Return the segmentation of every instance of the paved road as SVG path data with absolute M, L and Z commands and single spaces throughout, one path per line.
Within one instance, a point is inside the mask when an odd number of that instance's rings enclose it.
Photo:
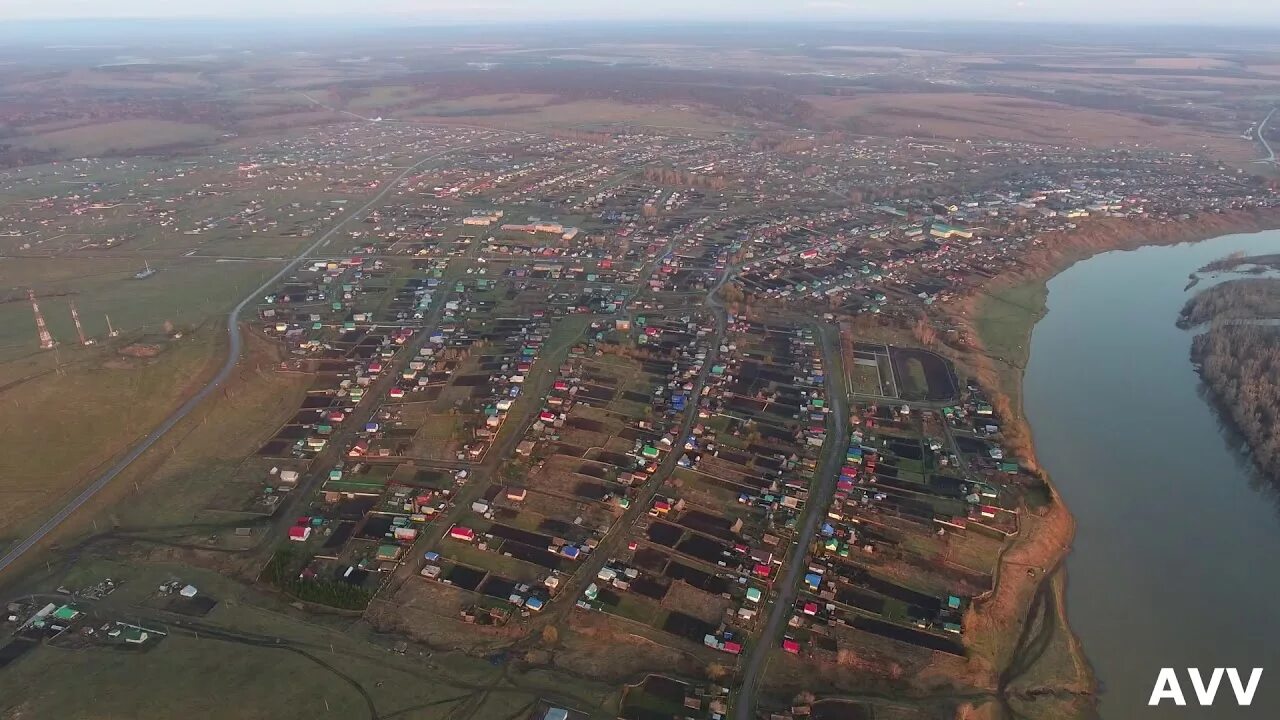
M 1260 124 L 1257 130 L 1257 134 L 1259 139 L 1267 153 L 1267 157 L 1260 160 L 1260 162 L 1276 162 L 1276 157 L 1275 150 L 1266 139 L 1264 134 L 1266 127 L 1280 107 L 1272 109 Z
M 837 328 L 824 325 L 820 330 L 826 373 L 827 393 L 835 426 L 826 446 L 815 480 L 816 486 L 807 503 L 804 523 L 787 563 L 764 630 L 749 649 L 744 663 L 742 683 L 734 711 L 735 720 L 753 720 L 759 683 L 770 651 L 778 646 L 782 629 L 792 613 L 801 570 L 806 567 L 806 555 L 831 499 L 848 443 L 848 399 L 843 388 L 843 373 L 838 371 L 840 354 Z
M 218 373 L 199 391 L 185 402 L 114 464 L 109 467 L 30 535 L 9 550 L 0 560 L 0 574 L 21 558 L 155 444 L 163 436 L 186 417 L 229 378 L 240 359 L 243 338 L 240 327 L 240 317 L 244 309 L 259 298 L 278 281 L 292 271 L 309 255 L 324 247 L 332 237 L 352 220 L 377 204 L 406 177 L 425 164 L 452 152 L 455 148 L 450 148 L 422 159 L 385 184 L 381 190 L 363 206 L 343 218 L 259 287 L 242 299 L 228 314 L 226 326 L 229 342 L 227 357 Z

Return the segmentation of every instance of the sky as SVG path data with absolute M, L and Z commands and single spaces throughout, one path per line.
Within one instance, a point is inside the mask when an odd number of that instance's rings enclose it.
M 1007 20 L 1069 22 L 1260 24 L 1280 25 L 1280 1 L 1274 0 L 217 0 L 211 3 L 188 0 L 0 0 L 0 20 L 122 18 L 219 18 L 223 19 L 360 17 L 365 20 L 403 19 L 426 23 L 509 22 L 584 20 L 708 21 L 847 20 L 871 19 L 954 20 Z

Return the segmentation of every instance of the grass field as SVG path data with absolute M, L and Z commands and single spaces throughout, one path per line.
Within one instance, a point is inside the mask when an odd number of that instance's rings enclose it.
M 105 315 L 110 315 L 112 326 L 126 336 L 140 330 L 157 332 L 166 320 L 179 327 L 199 323 L 210 317 L 224 315 L 230 307 L 277 269 L 280 263 L 271 262 L 157 261 L 152 264 L 160 271 L 145 280 L 134 280 L 134 273 L 142 267 L 140 259 L 26 258 L 8 260 L 0 266 L 0 287 L 25 287 L 33 283 L 38 294 L 72 293 L 88 336 L 103 339 L 107 330 Z M 29 304 L 20 301 L 0 304 L 0 363 L 37 351 L 35 324 Z M 76 337 L 66 298 L 46 297 L 40 305 L 53 337 L 74 354 Z
M 929 387 L 924 368 L 920 360 L 913 358 L 904 363 L 906 371 L 901 378 L 903 396 L 909 398 L 922 398 L 927 397 Z
M 177 145 L 212 143 L 222 132 L 209 125 L 147 119 L 135 119 L 101 123 L 65 129 L 19 138 L 15 142 L 22 147 L 38 151 L 53 152 L 66 157 L 91 156 L 140 151 Z
M 128 568 L 112 563 L 88 562 L 82 574 L 85 580 L 129 576 L 136 580 L 94 608 L 104 616 L 114 616 L 170 633 L 148 650 L 131 652 L 101 648 L 71 649 L 41 646 L 0 675 L 0 717 L 135 718 L 277 718 L 281 717 L 362 718 L 381 713 L 414 719 L 436 718 L 472 696 L 474 690 L 494 682 L 495 670 L 481 660 L 449 656 L 447 669 L 432 666 L 419 648 L 402 658 L 339 625 L 320 624 L 297 617 L 286 607 L 262 607 L 253 603 L 272 602 L 207 573 L 198 573 L 173 565 Z M 197 627 L 183 629 L 147 607 L 157 604 L 150 588 L 172 577 L 190 580 L 220 603 Z M 532 702 L 535 694 L 523 692 L 519 702 Z M 505 717 L 496 713 L 475 716 L 482 719 Z
M 1048 289 L 1044 281 L 1031 281 L 998 289 L 978 302 L 975 327 L 988 355 L 994 358 L 1002 387 L 1009 394 L 1012 408 L 1021 413 L 1021 376 L 1029 356 L 1031 331 L 1044 312 Z
M 880 374 L 876 367 L 858 364 L 853 364 L 851 381 L 854 392 L 866 394 L 880 395 L 885 391 L 880 382 Z
M 125 656 L 122 651 L 100 649 L 76 651 L 41 647 L 0 677 L 0 696 L 4 699 L 6 717 L 126 718 L 183 716 L 256 718 L 297 717 L 362 717 L 368 715 L 360 694 L 334 676 L 310 671 L 313 662 L 290 652 L 177 636 L 165 639 L 154 649 Z M 236 703 L 227 701 L 233 697 L 252 697 L 252 703 Z M 239 708 L 232 713 L 228 706 L 233 704 Z
M 424 115 L 450 117 L 479 116 L 500 113 L 519 112 L 541 108 L 554 100 L 555 95 L 531 93 L 510 93 L 512 94 L 480 95 L 453 100 L 426 101 L 411 108 L 408 113 L 414 115 Z M 409 97 L 410 102 L 415 98 Z
M 433 95 L 433 91 L 420 89 L 410 85 L 379 85 L 370 87 L 364 89 L 364 94 L 348 101 L 345 106 L 354 111 L 360 112 L 368 110 L 375 111 L 390 105 L 407 103 L 417 101 L 426 101 Z M 306 99 L 299 94 L 299 99 L 310 104 Z
M 198 388 L 219 364 L 224 340 L 221 334 L 210 328 L 167 345 L 158 357 L 150 360 L 130 360 L 128 365 L 104 351 L 107 360 L 43 376 L 8 389 L 0 398 L 6 410 L 0 414 L 0 430 L 10 447 L 22 450 L 0 455 L 0 500 L 7 510 L 0 518 L 0 532 L 9 535 L 40 520 L 52 506 L 84 484 L 99 467 L 158 424 L 184 396 Z
M 149 496 L 146 504 L 123 503 L 115 513 L 121 523 L 133 527 L 188 523 L 201 519 L 226 486 L 242 458 L 250 455 L 296 412 L 311 381 L 304 375 L 278 374 L 271 371 L 272 358 L 258 342 L 250 339 L 248 356 L 241 362 L 239 371 L 223 392 L 208 402 L 168 438 L 167 451 L 139 467 L 139 487 Z M 228 516 L 219 515 L 213 519 L 226 521 Z M 254 484 L 252 479 L 241 486 Z

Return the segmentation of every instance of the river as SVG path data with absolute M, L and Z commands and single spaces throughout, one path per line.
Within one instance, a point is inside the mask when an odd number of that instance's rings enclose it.
M 1251 254 L 1280 252 L 1280 231 L 1222 237 L 1198 243 L 1105 253 L 1076 264 L 1048 282 L 1048 314 L 1034 326 L 1024 388 L 1024 403 L 1041 465 L 1050 473 L 1079 526 L 1067 563 L 1069 619 L 1101 684 L 1101 716 L 1108 720 L 1152 718 L 1280 718 L 1280 500 L 1236 448 L 1207 399 L 1188 357 L 1192 334 L 1174 326 L 1184 301 L 1209 283 L 1184 291 L 1190 272 L 1237 249 Z M 1225 676 L 1213 708 L 1201 708 L 1184 668 L 1239 668 L 1246 682 L 1251 668 L 1265 668 L 1252 706 L 1241 709 Z M 1146 707 L 1160 669 L 1177 667 L 1188 707 Z

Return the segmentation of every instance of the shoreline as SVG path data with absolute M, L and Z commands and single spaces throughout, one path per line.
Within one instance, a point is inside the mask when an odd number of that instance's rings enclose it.
M 1002 552 L 996 571 L 1000 579 L 987 602 L 973 609 L 966 621 L 977 625 L 975 636 L 995 648 L 992 659 L 1001 674 L 1015 661 L 1019 648 L 1013 645 L 1025 624 L 1035 620 L 1029 615 L 1033 598 L 1042 591 L 1054 594 L 1053 618 L 1043 618 L 1066 633 L 1065 641 L 1072 667 L 1070 676 L 1054 677 L 1057 687 L 1089 702 L 1078 710 L 1080 716 L 1096 717 L 1099 682 L 1080 640 L 1071 628 L 1064 595 L 1068 579 L 1064 565 L 1076 532 L 1076 521 L 1047 472 L 1041 468 L 1035 452 L 1033 432 L 1022 407 L 1022 390 L 1034 327 L 1047 313 L 1047 282 L 1079 262 L 1103 253 L 1149 246 L 1192 243 L 1226 235 L 1252 233 L 1280 228 L 1280 209 L 1203 213 L 1182 222 L 1102 218 L 1073 229 L 1039 236 L 1041 243 L 1024 258 L 1024 270 L 993 278 L 959 300 L 944 313 L 966 335 L 967 349 L 954 353 L 953 359 L 992 394 L 992 400 L 1009 431 L 1005 442 L 1048 490 L 1050 502 L 1042 511 L 1023 509 L 1021 527 L 1027 529 Z M 1019 318 L 1017 336 L 1021 341 L 1015 358 L 998 357 L 989 351 L 979 326 L 993 302 L 1004 300 L 996 294 L 1016 288 L 1036 291 L 1036 305 Z M 1001 703 L 1008 703 L 1009 686 L 1016 685 L 1020 675 L 1000 682 Z M 1018 566 L 1042 569 L 1033 579 Z M 1005 637 L 981 637 L 985 634 L 1005 633 Z M 1041 661 L 1037 656 L 1024 673 Z

